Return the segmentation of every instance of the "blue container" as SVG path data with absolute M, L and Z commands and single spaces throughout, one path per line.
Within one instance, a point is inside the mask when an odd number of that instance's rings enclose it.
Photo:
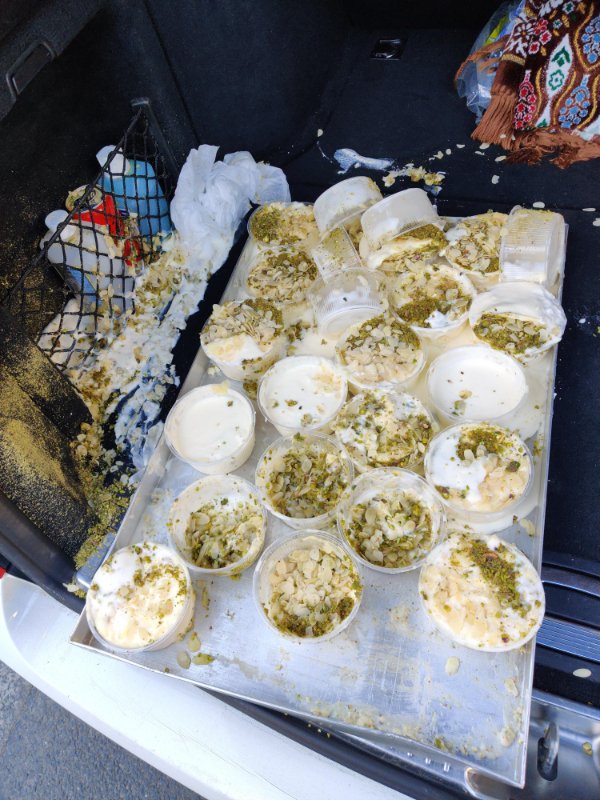
M 165 235 L 172 231 L 172 225 L 169 213 L 169 206 L 152 166 L 148 162 L 125 158 L 119 150 L 105 168 L 106 161 L 116 147 L 110 145 L 101 149 L 96 156 L 103 170 L 99 184 L 100 188 L 112 195 L 118 208 L 130 215 L 135 213 L 140 234 L 147 239 L 159 234 Z

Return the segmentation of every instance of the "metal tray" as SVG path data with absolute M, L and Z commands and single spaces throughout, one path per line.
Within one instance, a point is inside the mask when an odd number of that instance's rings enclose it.
M 252 595 L 252 567 L 238 579 L 218 578 L 197 582 L 198 596 L 194 627 L 202 643 L 201 651 L 215 657 L 211 664 L 182 669 L 176 655 L 185 648 L 185 641 L 160 651 L 124 657 L 107 651 L 93 637 L 83 613 L 70 640 L 75 644 L 207 688 L 301 717 L 320 727 L 339 731 L 367 745 L 388 760 L 411 763 L 411 767 L 469 790 L 475 772 L 520 787 L 525 779 L 526 748 L 534 664 L 534 642 L 506 654 L 481 653 L 455 645 L 441 635 L 421 609 L 417 591 L 418 570 L 392 576 L 361 568 L 365 589 L 360 611 L 349 629 L 328 642 L 289 642 L 270 629 L 257 611 Z M 166 541 L 165 522 L 172 499 L 199 475 L 196 471 L 171 456 L 163 437 L 158 444 L 119 531 L 116 547 L 145 539 Z M 535 527 L 534 536 L 517 523 L 499 533 L 518 546 L 539 570 L 541 562 L 556 355 L 555 350 L 527 370 L 538 387 L 536 400 L 543 408 L 543 421 L 537 436 L 542 450 L 535 459 L 535 486 L 526 507 L 514 511 L 519 518 L 527 517 Z M 252 458 L 236 473 L 252 481 L 257 457 L 278 433 L 257 414 L 256 443 Z M 243 279 L 253 245 L 247 242 L 222 299 L 243 297 Z M 200 349 L 181 393 L 201 384 L 223 380 L 207 373 L 208 361 Z M 269 515 L 267 543 L 292 532 L 282 522 Z M 564 268 L 564 251 L 556 268 L 555 294 L 560 298 Z M 444 666 L 451 655 L 461 659 L 457 674 L 448 677 Z M 472 339 L 469 331 L 450 341 L 452 347 Z M 424 377 L 412 392 L 424 398 Z M 203 587 L 207 588 L 209 603 L 202 602 Z

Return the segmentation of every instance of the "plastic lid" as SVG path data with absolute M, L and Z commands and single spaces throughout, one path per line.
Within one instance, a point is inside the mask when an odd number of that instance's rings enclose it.
M 370 178 L 363 176 L 359 176 L 344 180 L 332 186 L 320 195 L 314 203 L 314 211 L 315 219 L 320 231 L 323 235 L 340 225 L 351 221 L 367 208 L 382 199 L 381 192 L 374 181 Z
M 47 227 L 50 231 L 55 232 L 58 226 L 68 218 L 68 213 L 64 210 L 58 209 L 49 213 L 45 218 L 45 223 Z
M 101 167 L 111 174 L 114 175 L 121 175 L 125 174 L 128 163 L 120 149 L 116 151 L 114 156 L 107 166 L 107 162 L 111 154 L 116 149 L 116 145 L 107 145 L 99 150 L 96 154 L 97 160 Z
M 337 227 L 329 233 L 314 247 L 310 250 L 310 254 L 315 262 L 322 277 L 327 280 L 336 273 L 344 269 L 356 269 L 362 266 L 360 258 L 347 231 L 341 227 Z
M 551 211 L 528 209 L 517 206 L 511 211 L 500 245 L 500 266 L 503 281 L 526 281 L 551 284 L 554 280 L 557 262 L 562 256 L 565 239 L 565 222 L 561 215 Z
M 370 246 L 375 249 L 385 242 L 427 224 L 441 224 L 436 208 L 432 204 L 427 194 L 424 190 L 412 187 L 389 196 L 375 204 L 365 211 L 361 218 L 362 228 Z
M 383 313 L 386 305 L 380 292 L 379 277 L 373 272 L 362 269 L 349 269 L 335 274 L 327 282 L 319 278 L 313 286 L 310 297 L 319 331 L 325 338 L 334 338 L 345 332 L 350 326 Z

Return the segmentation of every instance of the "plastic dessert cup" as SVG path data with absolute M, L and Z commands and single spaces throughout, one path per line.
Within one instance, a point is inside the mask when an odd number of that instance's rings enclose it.
M 494 532 L 509 524 L 512 512 L 528 494 L 532 487 L 534 471 L 531 454 L 519 436 L 507 429 L 488 422 L 475 423 L 465 423 L 447 428 L 432 439 L 425 454 L 424 467 L 426 479 L 436 490 L 446 508 L 450 521 L 470 526 L 476 531 L 479 525 L 482 532 Z M 459 443 L 464 435 L 476 442 L 480 440 L 487 443 L 486 452 L 478 455 L 478 448 L 465 450 L 463 458 L 459 453 Z M 486 487 L 487 499 L 481 493 L 482 487 Z M 496 455 L 496 461 L 492 463 L 490 455 Z M 495 442 L 501 442 L 503 447 L 495 446 Z
M 297 245 L 313 241 L 318 235 L 318 230 L 314 218 L 313 208 L 311 204 L 299 202 L 271 202 L 260 206 L 251 214 L 248 220 L 248 235 L 261 246 L 280 246 Z
M 425 266 L 416 273 L 408 272 L 388 277 L 388 285 L 390 305 L 396 315 L 403 321 L 410 325 L 420 338 L 428 341 L 439 342 L 456 336 L 469 320 L 469 308 L 476 295 L 476 290 L 468 277 L 455 268 L 442 265 Z M 447 278 L 458 284 L 458 290 L 461 295 L 467 297 L 468 301 L 463 311 L 459 313 L 453 312 L 451 307 L 446 313 L 442 313 L 437 309 L 430 314 L 427 320 L 429 325 L 422 325 L 405 318 L 402 311 L 402 307 L 411 302 L 411 287 L 419 280 L 419 272 L 441 278 Z
M 352 222 L 358 217 L 370 206 L 382 199 L 382 194 L 374 181 L 368 177 L 360 176 L 343 180 L 329 188 L 318 197 L 314 204 L 314 213 L 316 222 L 322 235 L 324 235 L 335 228 Z
M 264 545 L 267 523 L 267 516 L 257 489 L 249 482 L 237 476 L 226 475 L 203 478 L 187 487 L 175 500 L 170 510 L 167 525 L 169 542 L 171 546 L 185 562 L 190 572 L 194 575 L 210 576 L 214 575 L 229 576 L 238 574 L 253 564 L 258 557 Z M 221 567 L 213 568 L 200 566 L 194 562 L 189 544 L 186 540 L 186 530 L 192 514 L 206 504 L 214 506 L 218 514 L 222 507 L 223 514 L 240 504 L 246 504 L 249 508 L 249 513 L 256 514 L 260 519 L 247 552 L 237 559 Z
M 93 635 L 104 647 L 118 653 L 136 653 L 156 651 L 166 647 L 183 637 L 191 625 L 195 606 L 195 596 L 187 566 L 177 553 L 164 545 L 147 542 L 142 542 L 115 551 L 97 571 L 87 596 L 86 619 Z M 159 604 L 159 593 L 166 594 L 164 607 Z M 120 593 L 126 586 L 128 595 L 126 600 Z M 152 586 L 146 586 L 144 578 L 148 575 Z M 143 638 L 147 642 L 139 644 Z
M 433 489 L 419 476 L 407 470 L 392 468 L 381 468 L 371 470 L 359 476 L 347 491 L 344 500 L 337 513 L 337 522 L 340 533 L 350 553 L 368 568 L 384 573 L 397 574 L 418 568 L 423 562 L 428 554 L 443 538 L 445 527 L 445 513 L 442 505 Z M 407 496 L 412 502 L 413 498 L 430 512 L 430 537 L 427 542 L 420 546 L 413 559 L 406 558 L 407 563 L 400 566 L 387 566 L 368 559 L 366 554 L 353 544 L 352 525 L 352 508 L 360 504 L 368 507 L 368 503 L 376 498 L 383 498 L 385 503 L 402 496 Z M 404 541 L 405 546 L 399 551 L 408 553 L 408 542 Z M 389 527 L 387 515 L 383 527 Z M 410 540 L 410 535 L 403 538 Z
M 237 470 L 250 456 L 255 442 L 255 412 L 252 404 L 244 395 L 231 389 L 226 382 L 221 384 L 210 384 L 195 388 L 179 399 L 170 411 L 165 424 L 165 439 L 170 450 L 178 458 L 204 474 L 221 475 Z
M 260 381 L 257 393 L 257 403 L 262 414 L 284 436 L 303 431 L 309 432 L 326 429 L 344 404 L 347 394 L 347 380 L 344 372 L 336 363 L 322 356 L 300 355 L 281 359 L 268 370 Z
M 258 490 L 263 504 L 271 513 L 292 528 L 300 530 L 311 528 L 317 529 L 326 527 L 334 521 L 337 509 L 345 489 L 351 482 L 354 475 L 353 465 L 345 449 L 332 437 L 316 434 L 298 434 L 291 437 L 283 437 L 276 440 L 267 448 L 258 461 L 255 476 L 255 484 Z M 281 510 L 282 506 L 276 507 L 278 501 L 270 484 L 284 469 L 284 459 L 294 455 L 293 464 L 302 468 L 303 459 L 308 447 L 315 461 L 322 454 L 325 458 L 334 456 L 334 471 L 329 464 L 323 476 L 315 471 L 326 468 L 318 465 L 314 470 L 312 464 L 308 465 L 306 474 L 302 479 L 293 482 L 289 494 L 291 498 L 308 485 L 315 496 L 315 504 L 319 509 L 319 513 L 312 514 L 299 508 L 294 512 L 299 515 L 295 517 Z M 286 507 L 289 511 L 290 501 Z M 306 516 L 299 516 L 305 512 Z M 293 487 L 297 487 L 296 493 Z
M 430 553 L 422 567 L 419 582 L 419 593 L 423 609 L 442 633 L 460 645 L 480 651 L 498 653 L 520 648 L 535 636 L 543 620 L 545 609 L 545 597 L 542 583 L 534 567 L 517 547 L 495 536 L 485 538 L 463 532 L 452 534 Z
M 566 326 L 566 316 L 561 306 L 551 293 L 539 284 L 516 281 L 498 284 L 488 291 L 477 296 L 473 302 L 469 314 L 469 321 L 475 335 L 485 343 L 489 344 L 481 334 L 479 325 L 482 321 L 483 315 L 488 315 L 487 319 L 499 315 L 509 315 L 526 324 L 531 323 L 535 326 L 542 326 L 547 336 L 540 343 L 520 351 L 517 345 L 510 349 L 510 343 L 503 346 L 499 342 L 497 349 L 506 349 L 509 355 L 513 355 L 524 363 L 535 360 L 543 355 L 561 340 Z
M 359 610 L 362 592 L 362 584 L 358 570 L 353 560 L 348 554 L 337 537 L 316 529 L 310 529 L 274 542 L 264 552 L 255 569 L 253 585 L 254 595 L 258 612 L 268 625 L 279 634 L 287 639 L 299 642 L 321 643 L 330 640 L 348 627 L 356 616 Z M 330 553 L 347 571 L 348 585 L 340 594 L 352 602 L 351 611 L 341 618 L 339 614 L 335 615 L 335 626 L 320 635 L 306 636 L 296 635 L 290 630 L 277 625 L 273 617 L 273 597 L 272 576 L 277 575 L 278 564 L 287 559 L 297 551 L 314 551 Z M 319 586 L 318 567 L 314 570 L 317 574 L 314 583 Z M 299 597 L 305 596 L 307 590 L 304 586 L 304 591 L 299 591 Z
M 428 224 L 442 225 L 441 221 L 435 208 L 430 201 L 426 192 L 415 187 L 398 192 L 387 197 L 372 206 L 363 213 L 361 220 L 363 230 L 370 247 L 374 250 L 391 239 Z
M 510 427 L 511 417 L 525 404 L 529 391 L 523 368 L 515 359 L 508 355 L 484 345 L 468 345 L 450 349 L 440 355 L 431 363 L 427 375 L 427 387 L 432 403 L 442 418 L 448 422 L 467 421 L 477 422 L 486 420 Z
M 338 272 L 348 269 L 360 269 L 362 265 L 360 258 L 348 233 L 343 227 L 336 227 L 328 233 L 312 248 L 310 253 L 322 278 L 326 281 Z

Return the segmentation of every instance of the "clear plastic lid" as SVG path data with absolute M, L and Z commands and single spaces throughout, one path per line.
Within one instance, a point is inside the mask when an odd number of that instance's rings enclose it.
M 332 186 L 320 195 L 314 203 L 314 213 L 316 222 L 322 235 L 341 225 L 350 223 L 370 206 L 382 199 L 382 194 L 374 181 L 370 178 L 362 176 L 345 179 Z
M 384 243 L 396 237 L 428 224 L 442 225 L 436 209 L 432 204 L 427 194 L 423 189 L 411 188 L 396 193 L 385 198 L 372 206 L 364 212 L 361 218 L 362 228 L 371 248 L 378 248 Z
M 387 306 L 386 293 L 381 278 L 371 271 L 360 269 L 350 269 L 336 274 L 326 281 L 318 278 L 309 294 L 319 331 L 325 338 L 335 338 L 343 334 L 349 327 L 362 321 L 379 315 L 384 312 Z
M 356 269 L 362 267 L 361 259 L 357 252 L 347 231 L 341 227 L 337 227 L 324 236 L 318 244 L 311 248 L 310 253 L 323 279 L 328 280 L 335 274 L 346 269 Z
M 558 266 L 564 250 L 566 231 L 564 218 L 559 214 L 547 210 L 529 209 L 517 206 L 511 212 L 501 241 L 500 252 L 500 267 L 503 281 L 526 281 L 550 285 L 554 282 Z

